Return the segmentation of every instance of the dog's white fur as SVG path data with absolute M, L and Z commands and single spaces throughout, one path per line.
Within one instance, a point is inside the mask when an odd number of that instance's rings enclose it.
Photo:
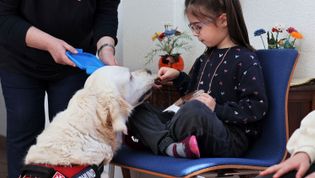
M 120 145 L 117 137 L 117 133 L 126 132 L 127 129 L 125 124 L 129 115 L 134 107 L 142 102 L 138 100 L 143 94 L 150 90 L 153 84 L 154 77 L 145 70 L 140 70 L 130 73 L 128 68 L 116 66 L 105 66 L 94 72 L 87 80 L 83 89 L 79 90 L 72 98 L 69 103 L 67 109 L 57 114 L 52 122 L 37 138 L 37 143 L 30 148 L 25 159 L 25 164 L 71 165 L 75 164 L 82 165 L 87 165 L 99 164 L 102 162 L 107 163 L 112 159 L 113 155 Z

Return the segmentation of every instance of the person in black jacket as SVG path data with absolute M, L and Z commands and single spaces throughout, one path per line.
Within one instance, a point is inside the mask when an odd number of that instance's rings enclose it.
M 109 65 L 116 65 L 114 54 L 117 41 L 118 14 L 117 10 L 120 0 L 71 0 L 67 1 L 61 0 L 46 1 L 32 0 L 0 0 L 0 74 L 3 93 L 5 101 L 7 116 L 7 153 L 9 178 L 14 178 L 18 177 L 20 168 L 22 167 L 23 159 L 29 147 L 35 143 L 36 136 L 44 129 L 45 123 L 44 100 L 46 92 L 48 97 L 49 119 L 51 120 L 56 113 L 65 109 L 69 100 L 76 91 L 82 87 L 87 77 L 84 71 L 79 70 L 75 65 L 65 54 L 66 50 L 77 54 L 76 48 L 81 48 L 84 52 L 98 53 L 99 58 L 105 63 Z

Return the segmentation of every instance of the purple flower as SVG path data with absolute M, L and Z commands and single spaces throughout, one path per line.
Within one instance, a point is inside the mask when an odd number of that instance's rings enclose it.
M 267 32 L 263 29 L 259 29 L 254 32 L 254 36 L 260 36 L 262 43 L 264 47 L 265 50 L 266 48 L 263 38 L 262 40 L 262 34 L 265 34 Z
M 165 30 L 164 34 L 166 35 L 164 36 L 171 36 L 176 34 L 176 29 L 169 29 Z
M 259 36 L 266 33 L 267 32 L 263 29 L 259 29 L 254 32 L 254 36 Z

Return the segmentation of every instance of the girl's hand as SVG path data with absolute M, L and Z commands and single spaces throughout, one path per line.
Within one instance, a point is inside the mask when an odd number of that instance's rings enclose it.
M 203 103 L 210 109 L 213 111 L 214 111 L 216 103 L 214 98 L 208 94 L 206 93 L 202 93 L 197 95 L 194 94 L 192 98 L 190 99 L 192 100 L 194 99 L 199 101 Z
M 169 82 L 178 77 L 180 73 L 178 70 L 172 68 L 166 67 L 161 67 L 158 72 L 158 77 L 160 81 L 161 84 L 164 84 Z
M 296 178 L 300 178 L 304 177 L 305 173 L 306 173 L 310 166 L 310 160 L 309 156 L 305 153 L 303 152 L 299 152 L 301 153 L 298 153 L 281 163 L 270 167 L 260 173 L 261 176 L 263 176 L 274 173 L 273 178 L 278 178 L 287 173 L 293 170 L 295 170 L 297 171 L 296 176 Z M 313 177 L 315 175 L 314 173 Z M 309 175 L 310 176 L 313 174 Z
M 314 172 L 310 174 L 305 177 L 306 178 L 315 178 L 315 172 Z

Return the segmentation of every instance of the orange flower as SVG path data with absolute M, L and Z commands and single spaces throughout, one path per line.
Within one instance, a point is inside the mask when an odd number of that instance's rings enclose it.
M 303 37 L 304 36 L 300 33 L 296 31 L 292 31 L 294 32 L 290 33 L 291 36 L 296 39 L 302 39 Z

